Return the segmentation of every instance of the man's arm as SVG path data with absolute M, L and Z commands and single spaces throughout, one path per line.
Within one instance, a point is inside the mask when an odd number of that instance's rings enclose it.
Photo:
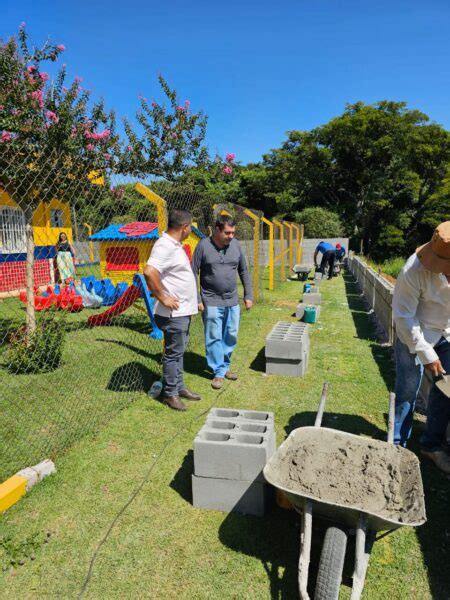
M 253 304 L 253 293 L 251 281 L 249 273 L 245 256 L 239 243 L 239 251 L 240 253 L 238 267 L 238 271 L 240 279 L 244 288 L 244 303 L 247 310 L 251 308 Z
M 313 256 L 314 264 L 316 268 L 318 267 L 317 258 L 318 253 L 318 249 L 316 247 L 316 249 Z
M 196 283 L 197 288 L 197 292 L 198 306 L 201 311 L 204 309 L 202 302 L 200 291 L 199 276 L 201 268 L 201 264 L 203 255 L 203 245 L 199 242 L 196 247 L 193 256 L 191 265 Z
M 170 268 L 170 256 L 168 253 L 167 249 L 161 246 L 156 243 L 152 250 L 150 257 L 147 264 L 144 269 L 144 276 L 148 286 L 154 296 L 162 305 L 171 310 L 175 310 L 179 308 L 179 303 L 178 299 L 171 296 L 162 288 L 161 275 L 166 269 Z
M 411 352 L 417 354 L 420 362 L 436 375 L 443 371 L 439 358 L 432 345 L 427 342 L 422 332 L 420 324 L 416 316 L 417 307 L 419 302 L 420 294 L 420 284 L 417 271 L 412 271 L 409 269 L 401 272 L 398 278 L 394 289 L 393 302 L 393 313 L 396 326 L 400 338 L 408 347 Z

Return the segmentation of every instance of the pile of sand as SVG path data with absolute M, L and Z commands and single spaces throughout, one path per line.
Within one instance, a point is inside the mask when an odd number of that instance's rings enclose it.
M 403 449 L 374 440 L 352 437 L 346 437 L 340 433 L 327 430 L 305 430 L 302 433 L 283 455 L 279 455 L 279 461 L 276 467 L 277 483 L 295 493 L 306 494 L 328 502 L 356 507 L 360 510 L 377 514 L 381 517 L 399 521 L 413 523 L 421 520 L 423 515 L 422 487 L 417 476 L 417 460 L 414 455 L 407 453 Z

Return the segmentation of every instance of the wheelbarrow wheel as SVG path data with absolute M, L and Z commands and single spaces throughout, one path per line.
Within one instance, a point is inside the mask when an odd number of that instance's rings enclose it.
M 314 600 L 338 600 L 341 582 L 347 543 L 347 535 L 346 531 L 338 527 L 333 526 L 327 529 L 325 536 L 320 559 L 315 591 Z

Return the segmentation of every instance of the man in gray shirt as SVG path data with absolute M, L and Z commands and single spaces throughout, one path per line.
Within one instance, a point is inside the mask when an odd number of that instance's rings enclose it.
M 229 216 L 219 216 L 216 222 L 213 236 L 200 240 L 195 250 L 192 263 L 192 268 L 197 281 L 200 274 L 200 287 L 198 295 L 198 307 L 203 316 L 205 335 L 205 343 L 207 364 L 213 372 L 212 388 L 221 389 L 224 379 L 237 380 L 237 375 L 230 370 L 231 356 L 236 345 L 239 326 L 240 310 L 237 288 L 237 275 L 238 273 L 244 287 L 244 305 L 248 311 L 253 305 L 252 287 L 245 257 L 239 243 L 235 238 L 235 221 Z

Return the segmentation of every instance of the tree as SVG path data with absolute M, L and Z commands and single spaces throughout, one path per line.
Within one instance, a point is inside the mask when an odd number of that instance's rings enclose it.
M 323 126 L 308 132 L 290 131 L 287 142 L 264 157 L 263 163 L 268 170 L 274 197 L 281 210 L 291 212 L 311 206 L 317 206 L 334 211 L 339 215 L 347 234 L 353 236 L 354 243 L 362 241 L 366 252 L 376 255 L 406 253 L 422 237 L 429 238 L 429 226 L 421 221 L 427 201 L 435 193 L 443 178 L 450 160 L 450 135 L 441 126 L 429 122 L 428 116 L 418 110 L 409 110 L 404 102 L 381 101 L 373 105 L 366 105 L 361 102 L 347 106 L 344 113 Z
M 295 222 L 300 223 L 304 225 L 304 236 L 310 238 L 335 238 L 343 235 L 343 227 L 338 215 L 328 210 L 318 207 L 309 207 L 300 212 L 295 213 Z
M 137 132 L 128 119 L 124 119 L 125 132 L 128 138 L 127 151 L 122 156 L 117 167 L 120 172 L 135 175 L 151 175 L 171 180 L 175 179 L 191 165 L 203 165 L 207 160 L 207 151 L 203 144 L 206 133 L 207 118 L 201 111 L 196 113 L 191 111 L 190 101 L 186 100 L 181 103 L 175 90 L 170 88 L 161 74 L 158 79 L 161 87 L 169 103 L 168 107 L 155 101 L 150 102 L 144 97 L 140 96 L 140 109 L 135 116 L 141 128 L 141 132 Z
M 32 227 L 32 217 L 35 209 L 42 202 L 48 202 L 53 198 L 68 200 L 73 196 L 75 187 L 77 195 L 87 197 L 93 185 L 88 175 L 93 172 L 103 172 L 112 166 L 114 158 L 120 151 L 119 141 L 115 131 L 115 117 L 113 112 L 106 112 L 102 101 L 89 105 L 90 93 L 80 87 L 81 80 L 77 78 L 65 88 L 66 72 L 64 65 L 60 68 L 55 81 L 51 83 L 48 73 L 41 68 L 47 63 L 56 61 L 65 49 L 62 44 L 55 45 L 48 42 L 41 48 L 29 49 L 25 27 L 21 26 L 17 38 L 13 37 L 0 45 L 0 166 L 1 184 L 25 214 L 27 259 L 26 267 L 27 307 L 27 329 L 30 334 L 35 328 L 33 289 L 34 242 Z

